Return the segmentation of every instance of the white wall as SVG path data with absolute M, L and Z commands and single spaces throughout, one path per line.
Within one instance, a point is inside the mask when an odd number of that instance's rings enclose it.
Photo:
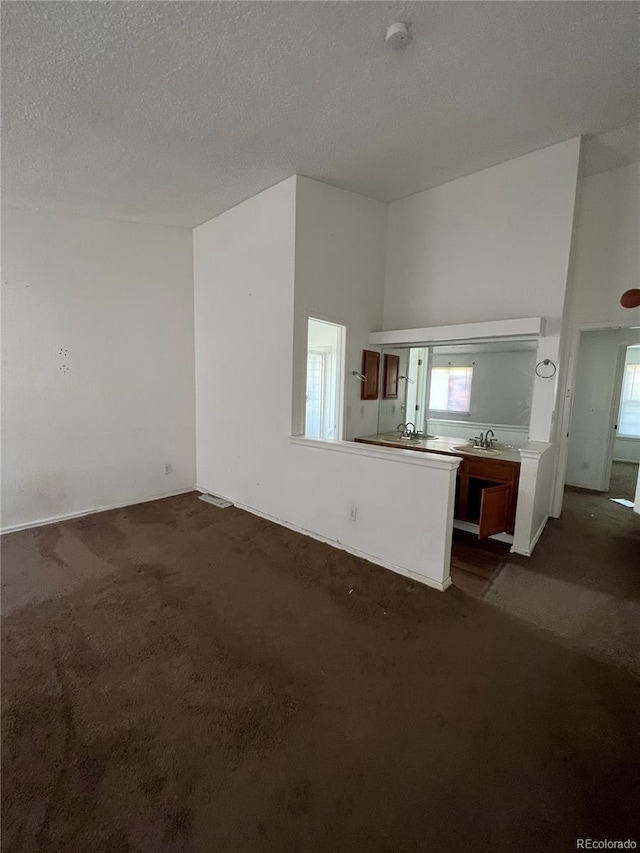
M 640 254 L 640 162 L 585 178 L 582 185 L 575 239 L 576 243 L 570 311 L 570 321 L 574 330 L 578 325 L 618 322 L 622 325 L 640 325 L 640 308 L 624 309 L 618 300 L 625 290 L 639 286 Z
M 19 210 L 4 210 L 3 215 L 3 290 L 2 525 L 7 528 L 123 503 L 129 503 L 191 487 L 195 483 L 192 243 L 190 230 Z M 169 476 L 163 472 L 166 461 L 174 468 Z
M 614 452 L 613 457 L 614 461 L 640 462 L 640 439 L 626 438 L 616 438 L 614 441 Z
M 447 585 L 456 460 L 405 451 L 382 451 L 344 442 L 315 442 L 300 438 L 291 440 L 294 304 L 320 316 L 328 314 L 348 325 L 347 349 L 353 356 L 365 341 L 382 297 L 371 260 L 363 255 L 363 246 L 370 249 L 384 224 L 384 209 L 353 194 L 298 180 L 294 176 L 197 228 L 194 233 L 194 270 L 196 325 L 197 443 L 198 487 L 225 496 L 240 506 L 337 544 L 441 588 Z M 247 398 L 256 417 L 229 421 L 228 411 L 245 411 Z M 357 521 L 349 521 L 350 507 L 357 506 Z
M 287 452 L 291 421 L 291 392 L 295 231 L 295 178 L 288 179 L 193 230 L 195 299 L 197 486 L 216 492 L 247 505 L 260 508 L 275 501 L 282 478 L 281 458 Z M 252 416 L 229 419 L 229 413 L 246 411 L 249 402 Z M 279 503 L 272 514 L 283 510 Z
M 308 337 L 308 346 L 311 348 L 326 348 L 335 347 L 336 339 L 336 327 L 327 323 L 314 323 L 309 330 Z
M 597 490 L 606 490 L 609 486 L 611 427 L 612 414 L 619 404 L 619 389 L 616 385 L 616 377 L 620 357 L 625 347 L 640 342 L 640 330 L 613 330 L 586 331 L 581 334 L 576 381 L 574 387 L 566 477 L 566 484 Z
M 382 323 L 387 205 L 354 193 L 344 191 L 298 175 L 296 185 L 295 264 L 294 393 L 293 433 L 303 433 L 302 416 L 305 384 L 307 315 L 347 325 L 345 364 L 345 439 L 377 432 L 377 401 L 360 401 L 361 382 L 351 374 L 362 370 L 362 349 L 370 349 L 367 336 Z
M 567 464 L 568 448 L 565 437 L 569 427 L 578 362 L 578 351 L 581 327 L 615 326 L 640 326 L 640 308 L 624 309 L 618 300 L 625 290 L 638 286 L 638 271 L 640 267 L 640 162 L 630 165 L 585 178 L 582 182 L 574 240 L 574 260 L 567 319 L 567 336 L 571 351 L 568 374 L 560 398 L 562 423 L 554 501 L 554 514 L 559 514 Z
M 528 444 L 526 449 L 521 450 L 521 459 L 517 509 L 514 536 L 513 551 L 526 556 L 530 556 L 543 530 L 550 513 L 550 495 L 552 488 L 554 461 L 554 446 L 549 443 L 533 443 Z
M 573 139 L 408 197 L 390 205 L 384 312 L 384 329 L 392 329 L 535 316 L 560 318 L 563 306 L 577 177 L 579 139 Z
M 614 442 L 613 459 L 619 461 L 640 462 L 640 438 L 621 434 L 623 426 L 618 420 L 618 430 Z M 625 361 L 625 365 L 635 364 L 636 365 L 640 364 L 640 348 L 636 347 L 626 351 Z M 619 399 L 615 402 L 619 413 Z M 638 333 L 638 340 L 640 343 L 640 333 Z
M 576 138 L 420 193 L 390 205 L 384 307 L 384 329 L 394 329 L 543 315 L 547 322 L 538 357 L 557 361 L 570 251 L 579 164 L 580 140 Z M 530 434 L 533 439 L 547 441 L 551 433 L 556 387 L 554 382 L 535 380 Z

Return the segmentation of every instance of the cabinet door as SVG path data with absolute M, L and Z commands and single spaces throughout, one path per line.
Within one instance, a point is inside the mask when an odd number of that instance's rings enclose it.
M 383 397 L 386 399 L 397 399 L 398 395 L 399 374 L 400 356 L 390 354 L 386 353 L 384 357 L 384 374 Z
M 362 373 L 365 378 L 362 379 L 361 392 L 361 400 L 374 400 L 378 399 L 378 383 L 380 359 L 380 352 L 363 350 Z
M 483 489 L 481 502 L 478 538 L 485 538 L 506 531 L 508 526 L 509 510 L 511 498 L 511 484 L 502 484 L 496 486 Z

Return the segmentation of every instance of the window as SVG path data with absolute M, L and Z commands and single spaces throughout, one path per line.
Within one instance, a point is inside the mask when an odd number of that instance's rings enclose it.
M 312 438 L 331 439 L 342 439 L 342 396 L 344 365 L 344 326 L 309 317 L 308 324 L 307 362 L 305 412 L 305 435 Z
M 307 377 L 306 400 L 306 434 L 315 437 L 320 437 L 322 433 L 322 426 L 324 403 L 324 392 L 326 369 L 326 353 L 319 350 L 309 349 L 307 355 Z
M 618 435 L 623 437 L 640 438 L 640 346 L 632 346 L 627 348 L 623 378 L 618 425 Z
M 437 411 L 470 414 L 470 402 L 473 373 L 473 367 L 449 367 L 434 367 L 431 374 L 431 381 L 429 407 L 430 411 Z

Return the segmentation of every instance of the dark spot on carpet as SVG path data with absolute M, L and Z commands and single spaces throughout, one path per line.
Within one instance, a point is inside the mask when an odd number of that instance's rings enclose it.
M 190 809 L 181 809 L 171 813 L 166 817 L 164 827 L 164 840 L 173 840 L 179 837 L 184 838 L 190 836 L 192 828 L 192 815 Z

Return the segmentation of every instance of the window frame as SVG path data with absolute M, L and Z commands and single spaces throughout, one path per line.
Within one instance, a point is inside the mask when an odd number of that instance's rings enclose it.
M 473 365 L 445 365 L 443 366 L 432 366 L 430 374 L 428 412 L 437 415 L 442 414 L 451 415 L 470 416 L 472 412 L 471 407 L 471 398 L 474 370 Z M 449 399 L 450 381 L 450 373 L 455 370 L 464 370 L 469 373 L 468 394 L 468 408 L 462 409 L 431 407 L 431 400 L 433 389 L 433 375 L 435 371 L 447 371 L 449 375 L 447 383 L 447 396 Z
M 627 363 L 625 354 L 625 362 L 623 366 L 623 371 L 622 382 L 620 388 L 620 394 L 617 424 L 618 422 L 618 429 L 616 434 L 618 438 L 633 440 L 640 440 L 640 430 L 635 434 L 622 432 L 622 425 L 624 417 L 625 402 L 637 403 L 640 410 L 640 363 Z M 632 371 L 636 375 L 632 381 L 633 386 L 637 383 L 638 395 L 638 399 L 626 401 L 624 399 L 625 388 L 627 381 L 627 377 L 628 371 Z M 626 353 L 633 347 L 628 347 Z

